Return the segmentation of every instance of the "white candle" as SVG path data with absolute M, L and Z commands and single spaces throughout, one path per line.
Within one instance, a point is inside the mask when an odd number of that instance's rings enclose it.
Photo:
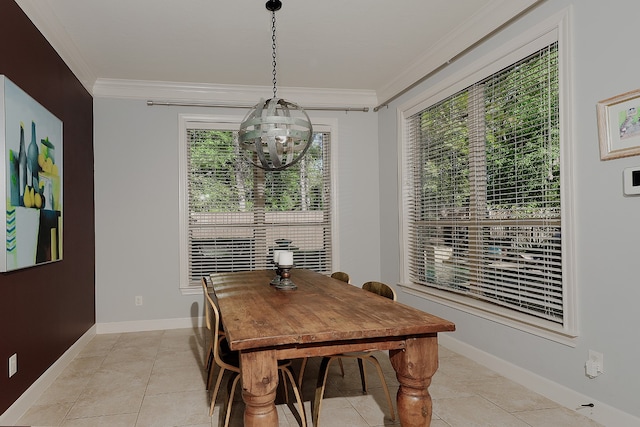
M 283 251 L 279 254 L 278 261 L 278 265 L 283 266 L 292 266 L 293 264 L 293 252 L 289 251 Z
M 282 252 L 285 252 L 282 250 L 274 250 L 273 253 L 273 262 L 277 265 L 279 262 L 279 257 Z

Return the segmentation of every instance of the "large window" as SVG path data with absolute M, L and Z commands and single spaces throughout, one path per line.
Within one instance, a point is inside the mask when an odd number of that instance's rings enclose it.
M 561 158 L 559 43 L 548 36 L 534 49 L 529 46 L 508 63 L 478 79 L 477 74 L 464 86 L 445 96 L 432 97 L 404 115 L 404 245 L 406 255 L 403 280 L 411 287 L 465 307 L 571 335 L 572 315 L 568 302 L 571 287 L 567 283 L 563 240 L 565 236 L 561 184 L 566 175 Z
M 181 285 L 183 289 L 197 289 L 202 276 L 216 272 L 228 272 L 272 268 L 272 255 L 275 248 L 293 250 L 295 266 L 328 274 L 331 270 L 332 250 L 331 216 L 330 131 L 314 130 L 312 144 L 303 158 L 296 165 L 281 171 L 265 171 L 251 165 L 239 151 L 237 140 L 239 124 L 213 118 L 181 117 L 183 182 L 183 212 L 182 219 L 184 252 Z

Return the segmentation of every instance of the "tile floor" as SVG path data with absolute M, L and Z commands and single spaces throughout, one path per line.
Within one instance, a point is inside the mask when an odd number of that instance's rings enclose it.
M 203 372 L 203 330 L 181 329 L 148 332 L 98 335 L 90 342 L 19 421 L 16 425 L 77 427 L 86 426 L 132 427 L 173 426 L 211 427 L 221 425 L 221 408 L 224 397 L 219 397 L 213 417 L 208 416 L 209 403 Z M 433 427 L 507 426 L 522 427 L 590 427 L 598 424 L 535 393 L 466 358 L 441 347 L 439 369 L 430 388 L 433 401 Z M 369 395 L 361 394 L 357 363 L 352 360 L 345 360 L 345 377 L 341 376 L 337 362 L 331 365 L 320 421 L 321 426 L 360 427 L 400 425 L 390 419 L 386 401 L 375 368 L 368 369 Z M 312 358 L 306 368 L 303 389 L 307 417 L 310 421 L 310 399 L 315 388 L 315 375 L 318 369 L 318 360 Z M 386 355 L 382 353 L 379 358 L 395 401 L 397 381 Z M 281 426 L 298 426 L 291 408 L 283 403 L 277 406 Z M 231 426 L 241 426 L 243 405 L 238 393 L 232 409 Z

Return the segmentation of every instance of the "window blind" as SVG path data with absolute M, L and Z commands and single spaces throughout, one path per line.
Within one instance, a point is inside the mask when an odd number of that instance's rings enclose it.
M 306 268 L 325 273 L 331 272 L 331 249 L 330 138 L 330 132 L 314 132 L 312 143 L 305 156 L 295 165 L 282 171 L 268 172 L 250 165 L 239 151 L 236 130 L 208 129 L 200 123 L 196 126 L 186 128 L 187 153 L 188 253 L 189 286 L 198 286 L 202 276 L 217 272 L 229 272 L 273 268 L 272 257 L 274 248 L 289 250 L 294 253 L 294 262 L 297 268 Z
M 408 206 L 408 278 L 414 283 L 487 303 L 494 306 L 561 324 L 563 320 L 563 288 L 561 231 L 558 45 L 554 42 L 540 50 L 448 97 L 408 117 L 405 121 L 408 142 L 409 188 L 405 190 L 405 202 Z

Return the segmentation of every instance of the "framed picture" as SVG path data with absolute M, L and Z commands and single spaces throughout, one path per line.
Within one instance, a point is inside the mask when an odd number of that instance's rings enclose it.
M 640 90 L 636 90 L 603 100 L 597 103 L 597 118 L 601 161 L 636 155 L 640 155 Z
M 0 243 L 0 273 L 62 260 L 62 221 L 63 125 L 61 121 L 6 77 L 0 76 L 0 160 L 3 166 L 0 181 L 0 188 L 5 224 L 0 227 L 0 237 L 4 242 Z

